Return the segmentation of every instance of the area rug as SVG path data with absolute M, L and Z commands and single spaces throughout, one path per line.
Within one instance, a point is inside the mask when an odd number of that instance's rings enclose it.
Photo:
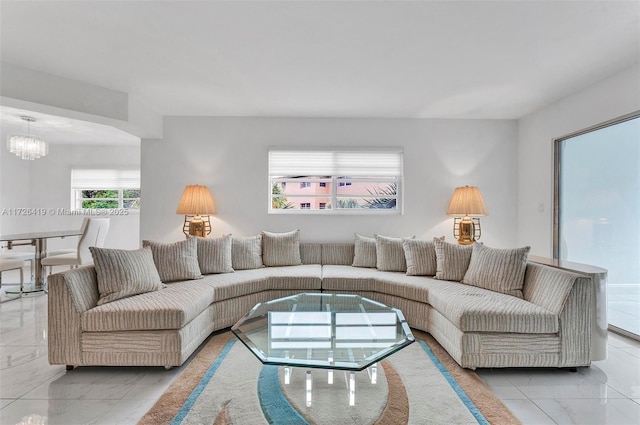
M 263 366 L 229 331 L 212 336 L 145 416 L 138 423 L 142 425 L 169 424 L 251 425 L 256 424 L 313 424 L 317 425 L 368 424 L 388 425 L 420 424 L 514 424 L 520 423 L 474 372 L 460 367 L 430 335 L 415 330 L 416 342 L 394 354 L 378 364 L 375 383 L 371 383 L 371 375 L 366 371 L 356 373 L 355 405 L 349 405 L 348 374 L 338 370 L 333 373 L 333 383 L 329 384 L 328 371 L 319 369 L 312 370 L 311 406 L 307 406 L 306 369 L 293 367 L 289 385 L 284 383 L 284 367 Z

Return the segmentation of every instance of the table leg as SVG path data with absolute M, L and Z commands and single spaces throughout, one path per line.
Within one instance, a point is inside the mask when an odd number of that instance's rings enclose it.
M 44 280 L 43 265 L 42 267 L 41 261 L 46 255 L 46 238 L 39 238 L 31 240 L 31 245 L 35 246 L 34 259 L 34 279 L 33 286 L 23 288 L 22 293 L 33 293 L 46 291 L 46 286 Z M 6 291 L 6 293 L 17 293 L 14 291 Z
M 312 378 L 311 371 L 307 369 L 306 376 L 306 406 L 309 407 L 312 405 Z
M 46 291 L 46 285 L 44 281 L 44 272 L 43 267 L 41 261 L 46 255 L 46 239 L 36 239 L 35 242 L 35 277 L 34 281 L 36 290 L 42 291 Z

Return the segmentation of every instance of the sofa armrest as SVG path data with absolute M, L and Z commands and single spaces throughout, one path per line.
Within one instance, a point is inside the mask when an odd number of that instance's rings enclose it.
M 565 270 L 536 263 L 528 263 L 525 275 L 525 281 L 523 291 L 525 299 L 542 307 L 558 315 L 559 321 L 560 351 L 560 366 L 589 365 L 591 360 L 591 344 L 592 318 L 595 313 L 594 308 L 592 285 L 594 284 L 590 277 Z
M 560 314 L 563 309 L 571 291 L 577 280 L 584 277 L 584 276 L 561 269 L 534 263 L 527 263 L 524 282 L 523 291 L 524 299 L 540 306 L 556 314 Z
M 90 266 L 48 276 L 48 355 L 50 364 L 82 365 L 81 328 L 81 314 L 96 305 L 98 297 L 97 278 L 94 267 Z
M 564 367 L 580 365 L 586 366 L 589 365 L 592 359 L 592 318 L 595 313 L 591 278 L 584 276 L 580 276 L 576 279 L 559 317 L 560 355 L 560 367 Z

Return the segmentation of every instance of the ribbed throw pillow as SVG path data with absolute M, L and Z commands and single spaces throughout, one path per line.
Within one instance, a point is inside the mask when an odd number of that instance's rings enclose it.
M 290 266 L 302 264 L 300 253 L 299 230 L 282 233 L 262 232 L 262 259 L 265 266 Z
M 403 245 L 403 241 L 411 239 L 395 238 L 379 235 L 375 235 L 376 247 L 376 266 L 378 270 L 385 271 L 407 271 L 407 266 Z
M 147 248 L 136 250 L 126 250 L 89 247 L 96 270 L 99 296 L 97 306 L 135 295 L 158 290 L 163 287 L 161 280 L 155 265 L 151 249 Z
M 461 281 L 464 277 L 469 265 L 473 248 L 474 245 L 467 245 L 451 244 L 437 238 L 433 238 L 436 254 L 436 271 L 435 278 L 440 280 Z
M 234 237 L 232 241 L 232 266 L 234 270 L 238 270 L 255 269 L 263 267 L 262 254 L 262 237 L 260 234 L 255 236 L 243 237 Z
M 190 238 L 183 241 L 172 243 L 165 243 L 143 240 L 143 247 L 150 247 L 152 251 L 154 262 L 163 283 L 203 278 L 199 267 L 197 253 L 197 238 Z
M 530 249 L 529 246 L 513 249 L 496 249 L 487 247 L 481 244 L 474 244 L 468 269 L 461 283 L 463 283 L 502 293 L 520 298 L 523 298 L 523 286 L 528 254 Z
M 357 267 L 375 268 L 377 263 L 376 252 L 376 241 L 374 237 L 366 237 L 356 233 L 355 237 L 354 258 L 352 266 Z
M 405 239 L 403 242 L 403 249 L 407 265 L 406 274 L 412 276 L 434 276 L 437 271 L 437 264 L 435 247 L 435 243 L 432 241 Z M 445 240 L 442 236 L 439 240 Z
M 224 273 L 229 273 L 234 271 L 232 264 L 232 238 L 230 234 L 219 238 L 197 238 L 197 256 L 200 270 L 203 274 Z

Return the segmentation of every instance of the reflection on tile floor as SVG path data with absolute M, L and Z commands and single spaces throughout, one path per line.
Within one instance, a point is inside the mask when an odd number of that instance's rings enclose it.
M 155 402 L 183 368 L 175 368 L 168 371 L 154 367 L 85 367 L 66 372 L 64 366 L 50 366 L 46 354 L 47 295 L 32 295 L 19 300 L 0 304 L 0 424 L 15 424 L 28 415 L 39 415 L 47 418 L 47 424 L 135 424 Z M 608 360 L 594 362 L 590 368 L 580 368 L 577 373 L 555 369 L 483 369 L 476 372 L 524 424 L 640 424 L 640 343 L 609 332 Z

